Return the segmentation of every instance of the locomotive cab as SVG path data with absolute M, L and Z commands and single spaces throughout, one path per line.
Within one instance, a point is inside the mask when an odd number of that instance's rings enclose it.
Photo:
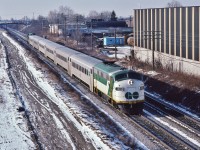
M 113 63 L 107 63 L 103 62 L 105 63 L 100 63 L 94 66 L 94 91 L 99 94 L 98 95 L 102 97 L 103 96 L 107 100 L 114 106 L 117 108 L 121 108 L 119 109 L 122 110 L 126 113 L 133 114 L 141 114 L 143 110 L 144 98 L 144 84 L 141 79 L 141 75 L 138 73 L 131 70 L 129 70 Z
M 133 114 L 141 113 L 142 109 L 143 109 L 144 97 L 144 84 L 140 79 L 140 75 L 139 75 L 136 73 L 135 72 L 126 70 L 127 71 L 122 71 L 118 73 L 116 73 L 113 77 L 113 86 L 112 97 L 114 101 L 120 109 L 129 113 L 135 113 Z

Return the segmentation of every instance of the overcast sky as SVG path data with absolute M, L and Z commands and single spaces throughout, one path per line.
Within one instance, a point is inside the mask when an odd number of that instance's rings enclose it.
M 171 1 L 172 0 L 0 0 L 0 15 L 2 19 L 8 19 L 12 18 L 16 19 L 20 19 L 25 16 L 28 16 L 29 18 L 33 18 L 33 13 L 35 18 L 39 15 L 47 16 L 49 11 L 52 10 L 58 9 L 61 5 L 70 7 L 72 9 L 77 13 L 84 14 L 86 17 L 91 10 L 96 10 L 97 12 L 106 11 L 110 11 L 115 10 L 117 17 L 121 16 L 126 17 L 127 17 L 133 14 L 133 9 L 146 8 L 155 8 L 166 7 L 167 3 Z M 200 6 L 200 0 L 179 0 L 179 2 L 181 2 L 183 6 Z

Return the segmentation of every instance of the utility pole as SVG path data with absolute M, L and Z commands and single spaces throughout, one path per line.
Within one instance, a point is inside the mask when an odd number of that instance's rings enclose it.
M 77 49 L 78 47 L 78 16 L 76 17 L 77 29 L 76 33 L 77 43 Z
M 155 69 L 155 54 L 154 56 L 155 48 L 155 39 L 161 39 L 161 31 L 156 31 L 152 30 L 154 31 L 143 31 L 145 32 L 144 35 L 145 39 L 144 37 L 145 40 L 150 39 L 151 39 L 153 44 L 152 47 L 153 47 L 152 50 L 152 66 L 154 71 Z
M 42 36 L 43 34 L 43 18 L 42 20 Z
M 45 25 L 45 20 L 47 19 L 44 18 L 40 21 L 42 21 L 42 36 L 44 35 L 45 29 L 44 31 Z
M 92 28 L 92 19 L 91 22 L 91 46 L 93 52 L 93 41 Z
M 132 22 L 132 17 L 131 15 L 129 19 L 130 21 L 130 27 L 133 27 Z
M 114 30 L 115 42 L 115 59 L 117 59 L 117 54 L 116 41 L 116 29 Z
M 65 39 L 66 42 L 66 14 L 65 16 L 65 20 L 64 24 L 65 28 L 64 33 L 65 31 L 65 37 L 64 35 Z

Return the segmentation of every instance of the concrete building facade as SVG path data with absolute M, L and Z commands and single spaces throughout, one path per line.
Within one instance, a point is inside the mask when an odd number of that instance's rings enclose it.
M 152 62 L 152 51 L 154 51 L 155 57 L 155 62 L 161 62 L 164 67 L 171 69 L 175 71 L 185 72 L 189 74 L 200 75 L 200 6 L 195 6 L 191 7 L 184 7 L 166 8 L 144 9 L 140 9 L 134 10 L 134 38 L 136 57 L 144 61 Z

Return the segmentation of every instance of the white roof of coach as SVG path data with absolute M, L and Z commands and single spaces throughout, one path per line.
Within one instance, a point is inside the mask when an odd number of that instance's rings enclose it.
M 42 39 L 38 41 L 39 43 L 40 44 L 41 44 L 45 46 L 48 44 L 49 44 L 53 41 L 46 40 L 48 39 L 40 38 Z
M 54 51 L 55 50 L 58 48 L 65 47 L 61 45 L 53 42 L 48 43 L 47 41 L 46 46 L 46 47 Z
M 55 49 L 59 47 L 64 47 L 62 45 L 58 44 L 47 39 L 41 38 L 43 39 L 39 40 L 39 43 L 54 51 Z
M 56 49 L 56 53 L 61 54 L 65 56 L 70 57 L 70 56 L 76 54 L 78 54 L 81 53 L 77 51 L 69 48 L 67 47 L 63 47 L 65 46 L 61 47 L 60 47 Z
M 29 36 L 29 38 L 30 39 L 37 42 L 43 39 L 43 38 L 36 35 L 33 35 Z
M 102 61 L 93 57 L 87 55 L 82 53 L 81 53 L 77 55 L 73 55 L 72 54 L 71 59 L 76 61 L 77 62 L 81 63 L 91 68 L 97 64 L 100 63 L 102 63 Z

